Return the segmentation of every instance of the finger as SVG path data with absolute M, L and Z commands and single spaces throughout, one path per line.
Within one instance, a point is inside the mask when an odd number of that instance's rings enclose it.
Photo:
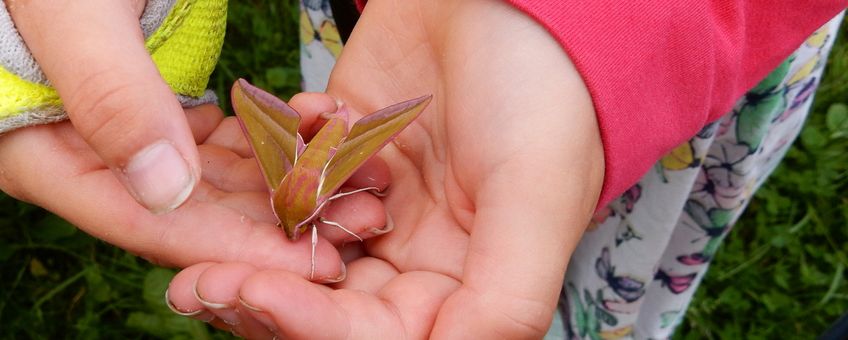
M 169 87 L 162 78 L 146 50 L 139 22 L 139 1 L 90 0 L 86 1 L 71 1 L 36 0 L 23 2 L 10 1 L 10 11 L 19 31 L 41 67 L 63 100 L 66 109 L 75 128 L 138 202 L 154 213 L 170 212 L 185 201 L 200 178 L 199 158 L 187 120 L 179 103 Z
M 375 196 L 366 191 L 353 194 L 333 200 L 327 209 L 321 213 L 317 223 L 319 234 L 335 245 L 339 245 L 346 242 L 357 242 L 375 236 L 385 234 L 393 229 L 393 225 L 387 217 L 382 201 Z M 354 190 L 350 188 L 343 188 L 342 192 Z
M 455 281 L 442 275 L 425 272 L 415 272 L 403 274 L 392 280 L 375 295 L 353 290 L 330 290 L 323 286 L 313 284 L 287 272 L 270 270 L 258 273 L 248 278 L 239 292 L 245 308 L 250 314 L 284 338 L 301 339 L 361 339 L 384 338 L 390 339 L 409 338 L 418 339 L 427 337 L 440 304 L 459 284 Z
M 243 158 L 253 158 L 253 153 L 245 137 L 236 117 L 230 116 L 232 117 L 226 117 L 210 136 L 206 139 L 205 144 L 220 146 L 233 152 Z
M 289 100 L 288 104 L 300 114 L 302 118 L 299 131 L 307 142 L 322 127 L 324 120 L 319 118 L 322 113 L 333 113 L 337 111 L 338 107 L 335 99 L 327 94 L 323 93 L 303 92 L 295 95 Z
M 217 106 L 210 104 L 205 104 L 199 106 L 185 109 L 186 118 L 190 127 L 196 144 L 201 144 L 214 132 L 224 118 L 223 111 Z
M 376 188 L 377 191 L 384 193 L 389 186 L 391 181 L 391 174 L 387 164 L 381 157 L 372 157 L 363 164 L 348 180 L 344 185 L 356 188 L 367 188 L 371 187 Z
M 202 168 L 203 180 L 211 184 L 220 190 L 228 192 L 243 192 L 248 191 L 268 193 L 268 188 L 262 176 L 257 162 L 251 158 L 243 158 L 231 150 L 217 145 L 207 144 L 197 146 L 200 153 Z
M 546 334 L 555 310 L 569 258 L 582 234 L 594 208 L 585 201 L 595 201 L 600 190 L 600 179 L 593 176 L 593 169 L 557 162 L 550 167 L 540 167 L 527 164 L 540 164 L 538 159 L 517 158 L 515 163 L 502 163 L 499 172 L 489 177 L 477 194 L 476 212 L 462 278 L 463 286 L 445 302 L 434 328 L 432 336 L 442 338 L 499 336 L 507 338 L 541 338 Z M 548 181 L 546 186 L 539 187 L 537 178 L 552 178 L 563 171 L 571 175 Z M 458 323 L 465 325 L 462 329 L 454 327 Z
M 356 260 L 361 258 L 367 256 L 364 243 L 360 243 L 345 243 L 338 247 L 337 248 L 341 258 L 345 263 L 349 263 Z
M 365 256 L 354 261 L 347 263 L 348 278 L 331 286 L 336 289 L 344 289 L 361 291 L 376 295 L 387 283 L 400 274 L 398 270 L 389 263 L 383 260 L 369 256 Z
M 171 281 L 165 293 L 165 300 L 167 305 L 174 313 L 206 322 L 210 321 L 214 318 L 214 314 L 207 310 L 205 306 L 200 301 L 194 297 L 194 286 L 200 274 L 208 268 L 214 265 L 214 263 L 208 262 L 202 262 L 191 266 L 179 272 Z
M 207 184 L 192 196 L 186 204 L 170 214 L 154 215 L 134 202 L 108 170 L 98 160 L 67 123 L 17 130 L 0 138 L 0 164 L 6 176 L 0 176 L 4 190 L 10 188 L 24 198 L 61 216 L 90 234 L 153 261 L 176 266 L 184 266 L 207 261 L 224 262 L 233 261 L 250 263 L 259 268 L 281 268 L 309 277 L 312 269 L 312 245 L 308 236 L 295 242 L 289 241 L 277 226 L 262 219 L 253 219 L 243 211 L 221 203 L 241 198 L 215 190 Z M 344 267 L 338 253 L 327 240 L 319 239 L 315 251 L 315 280 L 322 282 L 337 282 L 344 277 Z M 255 198 L 247 199 L 249 206 L 261 207 L 255 202 L 268 201 L 254 192 Z
M 279 222 L 271 209 L 267 192 L 258 192 L 254 191 L 242 192 L 224 192 L 205 182 L 200 182 L 191 199 L 195 201 L 216 205 L 223 209 L 228 209 L 236 212 L 242 215 L 238 223 L 243 224 L 249 220 L 275 225 Z
M 240 305 L 238 296 L 240 287 L 246 278 L 255 273 L 257 269 L 251 265 L 244 263 L 231 262 L 212 265 L 204 270 L 197 278 L 194 284 L 194 294 L 196 299 L 226 325 L 227 329 L 235 334 L 252 339 L 270 338 L 274 335 L 268 329 L 251 317 L 245 317 L 235 308 Z
M 179 272 L 172 280 L 166 293 L 166 301 L 170 309 L 178 314 L 206 322 L 217 328 L 231 332 L 235 335 L 252 339 L 270 339 L 274 336 L 267 328 L 250 317 L 242 317 L 235 307 L 239 305 L 238 296 L 239 287 L 247 276 L 257 271 L 254 267 L 243 263 L 214 263 L 208 262 L 191 266 Z

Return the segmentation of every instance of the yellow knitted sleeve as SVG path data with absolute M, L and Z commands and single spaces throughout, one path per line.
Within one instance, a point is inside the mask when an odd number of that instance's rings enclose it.
M 176 94 L 193 97 L 203 96 L 210 75 L 214 68 L 220 53 L 226 26 L 227 0 L 176 0 L 170 12 L 156 31 L 147 38 L 146 46 L 164 79 Z M 53 88 L 23 79 L 0 65 L 0 119 L 8 119 L 20 115 L 46 109 L 61 112 L 61 101 Z

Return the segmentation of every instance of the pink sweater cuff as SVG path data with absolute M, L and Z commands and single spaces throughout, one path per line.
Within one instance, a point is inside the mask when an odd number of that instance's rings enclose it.
M 667 152 L 694 136 L 702 127 L 729 112 L 736 101 L 794 51 L 811 33 L 848 6 L 848 1 L 782 1 L 658 0 L 619 1 L 615 0 L 572 1 L 527 0 L 506 0 L 542 24 L 563 47 L 580 73 L 592 97 L 604 146 L 606 173 L 598 208 L 602 207 L 633 185 Z M 360 12 L 368 0 L 355 0 Z
M 355 2 L 356 6 L 360 13 L 364 10 L 365 5 L 367 2 L 367 0 L 355 0 Z

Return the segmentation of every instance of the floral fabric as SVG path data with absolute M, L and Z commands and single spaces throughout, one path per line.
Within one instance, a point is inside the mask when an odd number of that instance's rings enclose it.
M 638 183 L 597 213 L 592 224 L 574 253 L 567 271 L 557 314 L 546 339 L 568 339 L 669 338 L 684 316 L 686 309 L 720 245 L 744 210 L 755 192 L 777 165 L 799 133 L 807 115 L 842 17 L 841 13 L 817 31 L 770 75 L 738 101 L 734 109 L 719 120 L 704 127 L 697 135 L 665 156 Z M 342 47 L 328 0 L 301 0 L 301 62 L 305 91 L 322 91 L 326 89 L 329 74 Z

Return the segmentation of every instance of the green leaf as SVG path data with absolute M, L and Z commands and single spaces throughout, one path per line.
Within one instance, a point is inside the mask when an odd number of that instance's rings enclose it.
M 841 103 L 837 103 L 830 106 L 827 112 L 826 119 L 826 126 L 832 133 L 837 134 L 844 134 L 848 133 L 848 105 Z
M 92 266 L 89 270 L 85 272 L 85 277 L 88 287 L 89 294 L 91 295 L 96 302 L 105 302 L 111 299 L 112 295 L 112 290 L 108 282 L 104 280 L 100 270 L 96 267 Z
M 782 234 L 779 234 L 774 236 L 771 240 L 770 244 L 777 248 L 781 248 L 785 247 L 786 243 L 786 236 Z
M 165 337 L 170 334 L 166 328 L 166 323 L 161 316 L 155 314 L 140 312 L 131 312 L 127 318 L 126 324 L 127 326 L 158 337 Z
M 289 67 L 274 67 L 266 70 L 265 76 L 267 84 L 271 87 L 276 88 L 285 88 L 290 84 L 299 82 L 300 76 L 300 72 L 296 69 Z
M 145 276 L 143 286 L 143 299 L 148 305 L 162 311 L 168 311 L 167 306 L 164 300 L 164 295 L 170 281 L 175 275 L 174 271 L 162 268 L 152 268 Z
M 40 259 L 34 258 L 30 261 L 30 274 L 35 277 L 42 277 L 46 276 L 50 273 L 49 272 Z
M 32 231 L 32 236 L 40 240 L 51 242 L 74 235 L 77 231 L 77 229 L 74 225 L 55 215 L 49 214 L 42 219 L 37 223 Z
M 4 242 L 0 242 L 0 262 L 4 262 L 8 260 L 15 252 L 15 248 L 11 246 L 11 244 Z
M 807 125 L 802 131 L 800 136 L 801 140 L 805 147 L 812 149 L 817 149 L 822 147 L 827 144 L 827 138 L 818 128 L 813 125 Z

